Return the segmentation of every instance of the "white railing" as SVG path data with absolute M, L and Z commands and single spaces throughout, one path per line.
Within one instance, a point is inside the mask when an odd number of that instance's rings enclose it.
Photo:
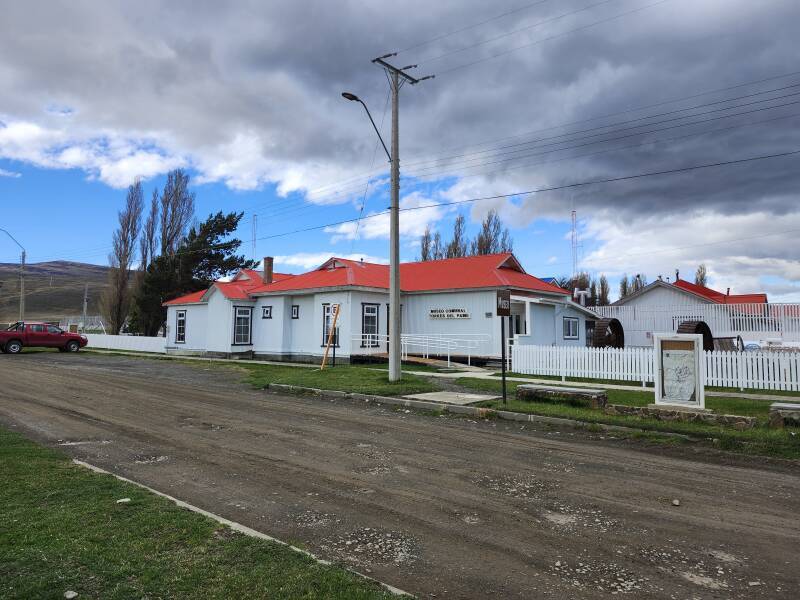
M 467 357 L 467 364 L 471 364 L 472 357 L 481 354 L 481 350 L 491 342 L 490 336 L 481 334 L 444 335 L 440 334 L 410 334 L 401 334 L 401 353 L 404 360 L 412 354 L 425 358 L 436 357 L 446 357 L 449 365 L 453 356 Z M 364 334 L 352 336 L 352 354 L 372 355 L 386 353 L 389 336 L 384 334 Z
M 157 353 L 166 353 L 166 337 L 160 337 L 135 336 L 125 335 L 85 334 L 89 341 L 87 348 L 107 349 L 133 351 Z
M 514 345 L 511 349 L 511 369 L 515 372 L 530 375 L 557 376 L 564 380 L 568 377 L 626 381 L 637 381 L 645 385 L 654 381 L 654 350 L 650 348 L 597 348 Z M 740 352 L 706 351 L 702 362 L 705 370 L 706 385 L 723 387 L 778 390 L 800 391 L 800 353 L 776 352 Z
M 770 340 L 786 342 L 800 342 L 800 304 L 694 304 L 688 305 L 643 306 L 613 306 L 595 307 L 591 309 L 603 318 L 617 318 L 622 324 L 625 334 L 626 345 L 641 346 L 652 346 L 652 332 L 675 332 L 681 322 L 688 320 L 701 320 L 707 323 L 714 337 L 731 337 L 740 336 L 746 341 L 765 341 Z

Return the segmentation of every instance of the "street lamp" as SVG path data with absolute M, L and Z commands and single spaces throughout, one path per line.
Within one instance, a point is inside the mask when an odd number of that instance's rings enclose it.
M 20 290 L 19 313 L 19 321 L 24 321 L 25 305 L 25 269 L 26 253 L 25 249 L 7 230 L 0 228 L 0 232 L 5 233 L 21 250 L 20 279 Z
M 389 381 L 394 383 L 402 379 L 401 360 L 401 314 L 400 291 L 399 252 L 399 157 L 398 116 L 398 96 L 399 90 L 398 73 L 392 73 L 392 152 L 390 153 L 365 103 L 357 95 L 347 92 L 341 93 L 346 100 L 358 102 L 363 106 L 384 149 L 391 165 L 390 218 L 389 327 L 388 336 L 389 374 Z
M 374 121 L 368 108 L 364 102 L 356 95 L 352 93 L 348 92 L 344 92 L 341 94 L 346 100 L 358 102 L 363 106 L 382 145 L 390 163 L 392 162 L 392 158 L 390 153 Z

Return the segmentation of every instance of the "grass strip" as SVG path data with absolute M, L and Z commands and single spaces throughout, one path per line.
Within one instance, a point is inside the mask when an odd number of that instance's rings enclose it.
M 759 417 L 759 425 L 751 430 L 738 431 L 730 427 L 697 423 L 652 419 L 633 416 L 608 415 L 598 410 L 545 402 L 517 401 L 514 396 L 518 382 L 508 382 L 508 404 L 504 406 L 501 399 L 482 402 L 476 406 L 547 416 L 566 418 L 587 422 L 626 426 L 653 432 L 668 432 L 679 433 L 702 439 L 721 449 L 740 453 L 800 460 L 800 432 L 789 429 L 769 429 L 765 423 L 770 403 L 736 398 L 707 398 L 707 407 L 724 414 L 734 414 Z M 608 390 L 609 403 L 642 406 L 652 403 L 653 395 L 643 391 Z M 476 378 L 458 378 L 458 384 L 472 390 L 495 393 L 501 393 L 501 382 Z
M 322 565 L 279 544 L 242 535 L 206 517 L 177 507 L 170 501 L 108 475 L 97 474 L 73 464 L 64 454 L 34 444 L 16 433 L 0 428 L 0 471 L 4 479 L 0 491 L 0 598 L 61 598 L 68 589 L 77 592 L 80 598 L 214 598 L 373 599 L 393 597 L 382 588 L 338 567 Z M 120 498 L 131 498 L 129 504 L 116 504 Z
M 263 388 L 272 383 L 367 394 L 391 396 L 398 396 L 435 391 L 441 389 L 436 383 L 420 376 L 405 374 L 400 382 L 389 382 L 385 371 L 369 367 L 342 365 L 324 370 L 300 368 L 289 366 L 245 364 L 236 365 L 248 372 L 246 381 L 255 387 Z

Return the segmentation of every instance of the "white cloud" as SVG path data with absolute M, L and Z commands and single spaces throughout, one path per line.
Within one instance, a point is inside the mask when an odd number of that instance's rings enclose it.
M 7 170 L 0 168 L 0 177 L 17 178 L 21 177 L 20 173 Z
M 546 264 L 554 264 L 558 262 L 558 257 L 554 255 L 548 258 L 546 262 L 548 263 Z
M 683 279 L 693 280 L 695 270 L 701 262 L 707 266 L 710 287 L 724 291 L 730 286 L 732 293 L 751 293 L 765 291 L 771 294 L 770 301 L 800 301 L 800 249 L 796 242 L 800 229 L 800 212 L 783 215 L 779 220 L 767 213 L 728 215 L 710 212 L 702 212 L 692 215 L 626 221 L 600 216 L 586 219 L 584 240 L 598 246 L 581 260 L 580 266 L 615 277 L 625 274 L 644 273 L 652 282 L 659 274 L 674 280 L 676 268 Z
M 400 235 L 407 237 L 420 237 L 424 232 L 426 227 L 440 220 L 446 212 L 446 208 L 434 206 L 437 202 L 418 192 L 412 192 L 400 200 Z M 388 213 L 373 212 L 361 220 L 360 224 L 353 222 L 325 228 L 325 232 L 333 234 L 331 241 L 336 242 L 342 240 L 365 239 L 385 239 L 389 237 L 390 218 Z
M 317 252 L 315 253 L 300 253 L 289 255 L 275 256 L 274 261 L 276 265 L 285 265 L 291 267 L 299 267 L 305 270 L 309 270 L 318 267 L 334 256 L 340 258 L 358 261 L 363 260 L 370 263 L 384 264 L 388 264 L 388 259 L 362 254 L 355 253 L 351 254 L 337 254 L 329 252 Z M 263 269 L 263 260 L 259 267 Z

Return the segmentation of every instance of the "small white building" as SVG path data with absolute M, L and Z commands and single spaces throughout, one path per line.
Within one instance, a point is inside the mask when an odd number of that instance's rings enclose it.
M 254 357 L 274 360 L 319 361 L 324 353 L 337 304 L 339 308 L 335 337 L 337 361 L 387 352 L 389 313 L 389 266 L 333 257 L 313 271 L 297 275 L 272 274 L 272 258 L 266 257 L 264 273 L 244 269 L 228 282 L 216 282 L 211 288 L 167 301 L 167 351 L 171 353 Z M 587 346 L 587 331 L 591 331 L 596 317 L 591 311 L 571 301 L 569 292 L 527 274 L 512 253 L 401 264 L 401 299 L 403 346 L 406 353 L 485 359 L 501 356 L 500 320 L 495 313 L 497 291 L 511 291 L 512 315 L 507 321 L 507 332 L 512 344 Z

